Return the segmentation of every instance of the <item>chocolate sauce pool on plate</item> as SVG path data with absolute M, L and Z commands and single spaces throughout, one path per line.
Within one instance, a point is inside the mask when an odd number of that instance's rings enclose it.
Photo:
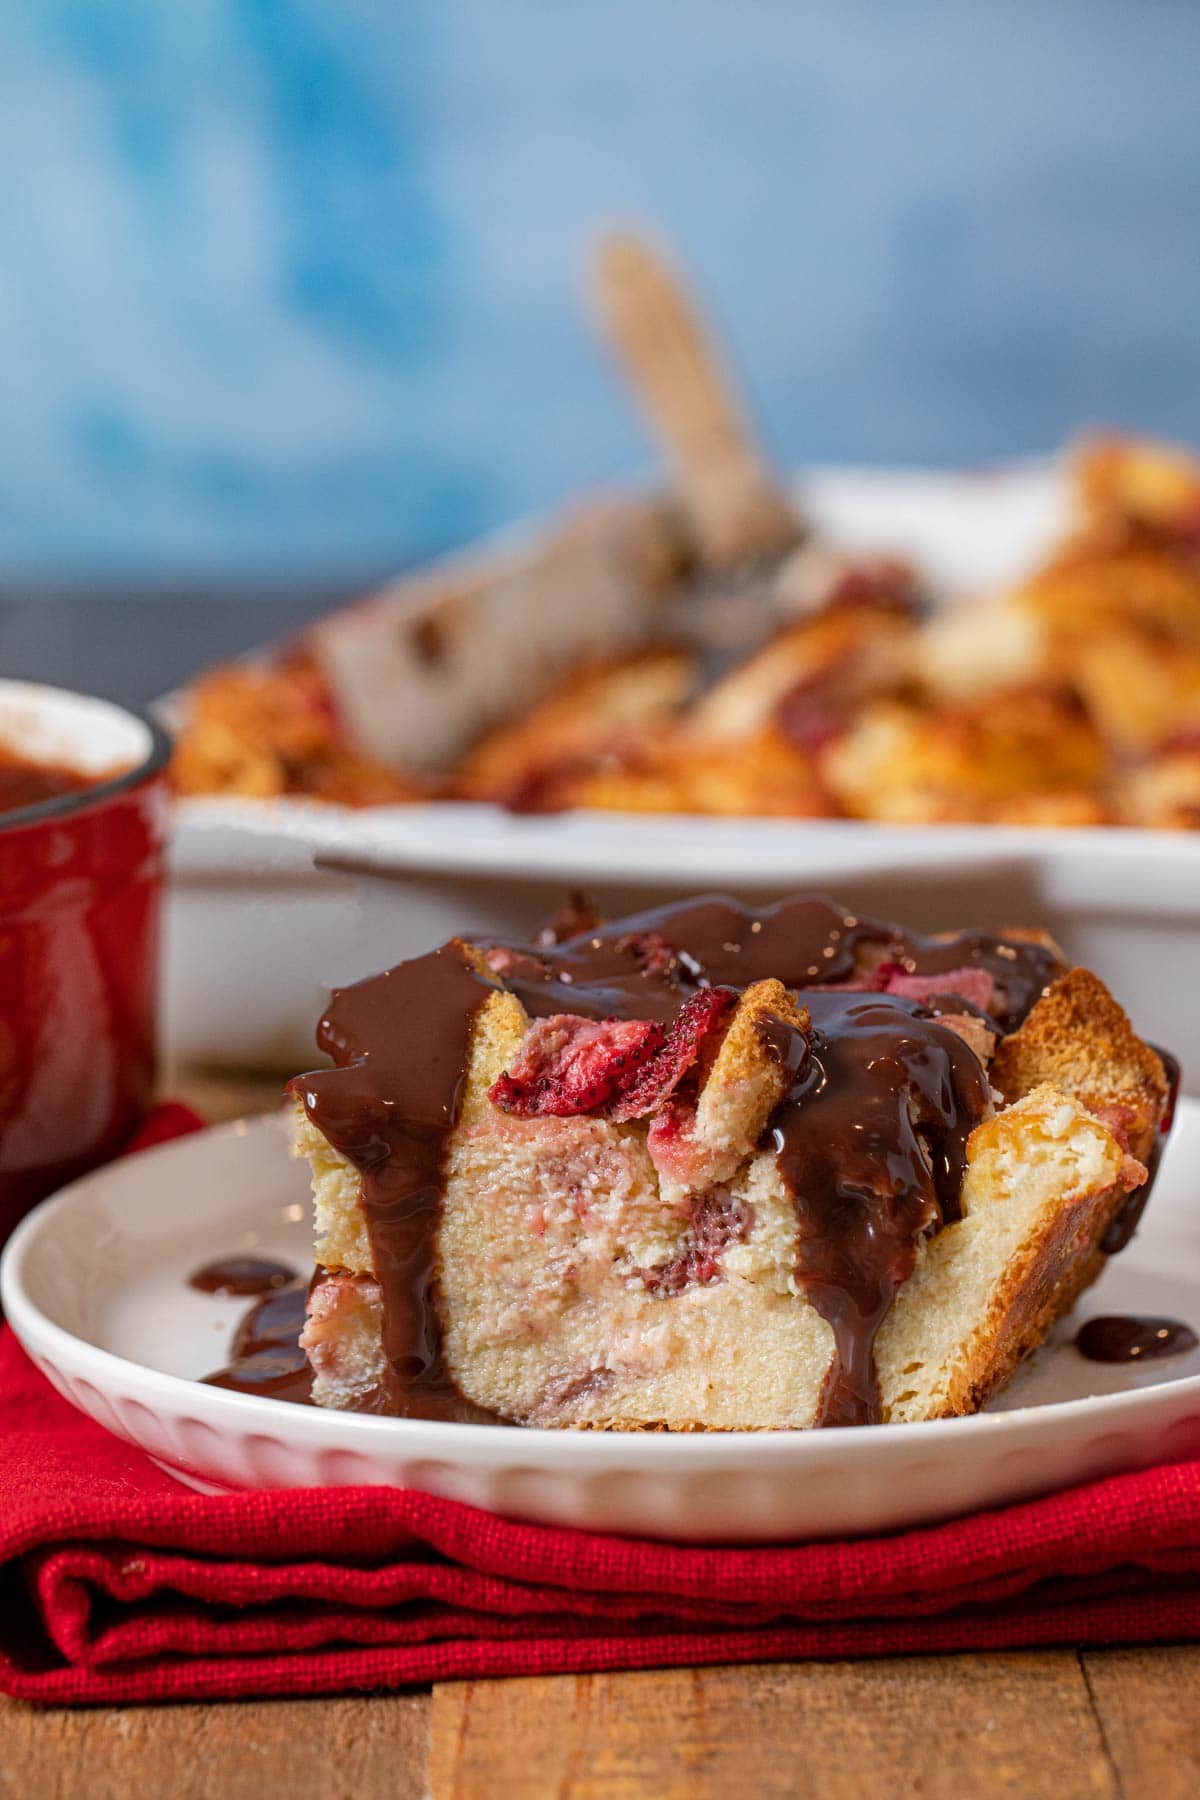
M 208 1263 L 188 1276 L 188 1285 L 199 1292 L 212 1295 L 248 1298 L 261 1296 L 294 1284 L 299 1280 L 297 1272 L 289 1266 L 275 1260 L 240 1256 L 230 1256 Z
M 1151 1361 L 1184 1354 L 1196 1348 L 1200 1341 L 1190 1327 L 1173 1319 L 1143 1316 L 1102 1315 L 1088 1320 L 1079 1328 L 1074 1340 L 1076 1349 L 1089 1360 L 1112 1364 Z
M 534 1018 L 560 1014 L 670 1022 L 699 987 L 744 987 L 771 976 L 800 991 L 863 978 L 885 962 L 912 976 L 982 970 L 994 983 L 993 1025 L 1013 1030 L 1064 968 L 1053 951 L 1038 943 L 973 931 L 932 939 L 850 913 L 824 899 L 798 897 L 758 912 L 718 895 L 650 911 L 550 943 L 469 947 L 459 941 L 334 994 L 317 1038 L 336 1066 L 297 1077 L 291 1085 L 316 1127 L 361 1172 L 363 1209 L 383 1298 L 383 1334 L 388 1373 L 377 1409 L 410 1416 L 464 1420 L 489 1419 L 459 1394 L 444 1364 L 433 1285 L 445 1148 L 455 1121 L 474 1019 L 491 991 L 512 991 Z M 873 1338 L 898 1286 L 911 1271 L 919 1240 L 954 1218 L 968 1134 L 987 1106 L 987 1079 L 971 1050 L 923 1004 L 880 993 L 802 994 L 817 1027 L 811 1046 L 781 1022 L 770 1052 L 789 1064 L 796 1079 L 769 1126 L 799 1216 L 797 1279 L 833 1327 L 837 1352 L 820 1410 L 822 1423 L 862 1422 L 879 1417 L 873 1365 Z
M 204 1378 L 207 1384 L 243 1393 L 303 1404 L 311 1404 L 312 1371 L 297 1341 L 304 1324 L 307 1295 L 307 1284 L 299 1283 L 268 1292 L 247 1312 L 234 1333 L 228 1366 Z

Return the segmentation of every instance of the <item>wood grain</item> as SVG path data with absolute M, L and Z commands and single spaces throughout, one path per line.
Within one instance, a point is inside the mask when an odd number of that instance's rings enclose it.
M 1082 1664 L 1124 1800 L 1193 1800 L 1200 1792 L 1200 1646 L 1134 1648 L 1083 1655 Z
M 641 1797 L 813 1796 L 815 1800 L 890 1800 L 919 1793 L 923 1800 L 964 1800 L 964 1796 L 1020 1796 L 1025 1800 L 1095 1800 L 1119 1792 L 1078 1660 L 1071 1652 L 899 1659 L 888 1662 L 790 1665 L 459 1684 L 435 1689 L 428 1780 L 433 1800 L 553 1794 L 563 1800 L 637 1800 Z
M 986 1800 L 1009 1794 L 1028 1800 L 1185 1800 L 1200 1791 L 1200 1646 L 1088 1653 L 1080 1662 L 1069 1651 L 449 1684 L 428 1695 L 46 1712 L 0 1699 L 0 1800 L 128 1800 L 139 1795 L 186 1800 L 469 1800 L 552 1794 L 563 1800 L 633 1800 L 744 1794 L 748 1800 L 801 1793 L 817 1800 Z
M 424 1796 L 429 1697 L 420 1694 L 335 1700 L 43 1711 L 0 1698 L 0 1797 L 5 1800 L 227 1800 L 420 1800 Z

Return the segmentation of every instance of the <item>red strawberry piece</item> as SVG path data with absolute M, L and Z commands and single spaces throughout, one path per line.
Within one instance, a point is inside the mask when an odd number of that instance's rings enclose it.
M 489 1096 L 500 1109 L 521 1117 L 578 1115 L 605 1111 L 646 1060 L 666 1041 L 663 1026 L 649 1021 L 608 1019 L 602 1022 L 565 1014 L 534 1021 L 511 1068 L 500 1076 L 489 1091 Z
M 645 1116 L 666 1100 L 693 1066 L 709 1033 L 724 1022 L 737 1001 L 736 990 L 729 988 L 700 989 L 684 1003 L 669 1029 L 650 1021 L 609 1019 L 598 1021 L 562 1014 L 533 1023 L 511 1068 L 495 1081 L 488 1095 L 500 1109 L 520 1117 L 601 1114 L 622 1121 Z
M 685 1002 L 668 1031 L 664 1045 L 638 1070 L 610 1112 L 615 1120 L 627 1120 L 648 1115 L 671 1095 L 696 1061 L 707 1036 L 726 1022 L 738 999 L 737 990 L 726 987 L 701 988 Z

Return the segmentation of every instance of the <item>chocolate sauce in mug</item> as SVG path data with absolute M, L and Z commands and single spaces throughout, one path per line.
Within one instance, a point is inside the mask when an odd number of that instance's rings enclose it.
M 0 745 L 0 814 L 42 804 L 47 801 L 85 790 L 108 777 L 86 774 L 70 766 L 44 763 L 26 759 Z
M 120 1152 L 145 1116 L 153 1094 L 159 908 L 166 829 L 165 768 L 170 746 L 156 728 L 145 725 L 141 759 L 86 773 L 65 763 L 42 761 L 0 742 L 0 1245 L 17 1221 L 40 1199 Z M 30 687 L 28 704 L 37 718 L 42 704 Z

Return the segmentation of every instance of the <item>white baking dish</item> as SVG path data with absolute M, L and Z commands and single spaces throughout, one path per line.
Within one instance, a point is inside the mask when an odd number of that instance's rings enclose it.
M 889 827 L 844 822 L 631 817 L 609 814 L 522 817 L 488 806 L 393 807 L 359 811 L 301 803 L 211 799 L 179 803 L 168 909 L 164 1040 L 174 1061 L 292 1071 L 311 1055 L 312 1029 L 328 986 L 354 980 L 463 929 L 521 933 L 561 905 L 566 889 L 583 884 L 606 912 L 630 911 L 680 893 L 722 889 L 759 902 L 789 890 L 820 887 L 857 906 L 928 928 L 1013 922 L 1042 924 L 1111 981 L 1148 1033 L 1179 1052 L 1194 1088 L 1200 1078 L 1200 836 L 1111 829 L 1054 830 L 1001 827 Z M 847 545 L 908 553 L 940 584 L 980 592 L 1022 572 L 1043 553 L 1064 522 L 1063 485 L 1055 468 L 1039 465 L 955 475 L 919 472 L 824 471 L 800 482 L 802 504 L 820 528 Z

